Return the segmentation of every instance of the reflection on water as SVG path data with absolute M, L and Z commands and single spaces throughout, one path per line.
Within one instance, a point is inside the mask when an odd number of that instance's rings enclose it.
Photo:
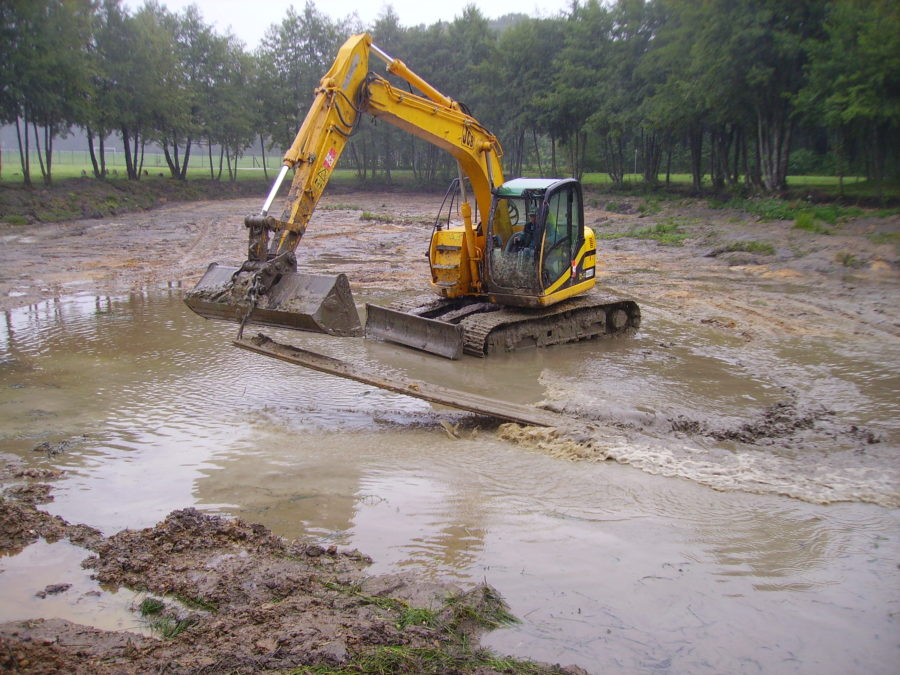
M 80 562 L 91 553 L 64 540 L 50 543 L 40 539 L 13 557 L 0 556 L 0 621 L 46 618 L 59 618 L 112 631 L 122 630 L 150 635 L 149 627 L 130 609 L 141 602 L 140 595 L 126 589 L 107 590 L 90 578 L 90 572 L 80 568 Z M 61 583 L 68 587 L 48 589 Z
M 464 432 L 462 440 L 449 439 L 438 421 L 459 421 L 463 414 L 239 351 L 229 345 L 236 327 L 200 320 L 181 305 L 179 288 L 112 298 L 78 296 L 7 313 L 0 327 L 0 450 L 33 465 L 66 468 L 45 510 L 107 532 L 152 525 L 173 509 L 193 505 L 261 522 L 283 536 L 305 536 L 357 548 L 374 557 L 373 574 L 401 568 L 464 582 L 486 580 L 502 592 L 523 624 L 491 634 L 485 641 L 498 650 L 552 662 L 576 663 L 592 672 L 658 670 L 678 672 L 894 672 L 898 658 L 897 512 L 867 504 L 821 505 L 736 491 L 715 491 L 678 478 L 666 478 L 612 463 L 573 465 L 500 441 L 491 428 Z M 307 347 L 454 387 L 526 402 L 541 401 L 562 383 L 571 396 L 595 405 L 637 401 L 651 410 L 681 398 L 730 416 L 777 399 L 777 386 L 724 349 L 720 359 L 701 333 L 691 346 L 651 348 L 681 329 L 663 325 L 633 341 L 586 345 L 488 361 L 465 359 L 458 364 L 377 343 L 301 335 Z M 25 574 L 20 584 L 27 594 L 82 573 L 74 560 L 51 577 Z M 20 601 L 0 595 L 6 618 L 25 613 Z M 859 397 L 875 395 L 857 381 Z

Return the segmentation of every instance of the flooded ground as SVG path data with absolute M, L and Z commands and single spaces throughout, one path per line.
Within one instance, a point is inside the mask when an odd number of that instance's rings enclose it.
M 215 219 L 251 208 L 240 202 L 175 208 L 135 216 L 130 251 L 120 225 L 81 221 L 82 236 L 59 231 L 56 246 L 80 241 L 63 269 L 45 270 L 36 258 L 52 244 L 7 233 L 1 261 L 8 308 L 0 325 L 0 452 L 31 467 L 63 469 L 43 510 L 111 533 L 155 525 L 174 509 L 191 506 L 264 524 L 277 535 L 360 549 L 373 558 L 370 574 L 402 570 L 460 582 L 486 581 L 500 591 L 522 623 L 482 639 L 500 653 L 582 666 L 589 671 L 893 673 L 900 653 L 897 637 L 900 396 L 896 273 L 877 246 L 866 250 L 872 265 L 852 272 L 817 253 L 732 265 L 699 256 L 711 234 L 697 225 L 697 246 L 674 249 L 622 238 L 608 249 L 605 283 L 641 302 L 645 324 L 635 339 L 583 344 L 484 361 L 466 358 L 460 363 L 366 341 L 274 333 L 303 347 L 464 390 L 563 411 L 586 422 L 579 446 L 534 433 L 518 433 L 493 422 L 266 359 L 229 346 L 236 327 L 199 320 L 182 305 L 182 279 L 203 272 L 198 260 L 232 262 L 241 257 L 243 232 L 215 237 Z M 350 204 L 333 201 L 323 215 L 322 237 L 310 236 L 308 265 L 349 274 L 359 303 L 412 291 L 426 231 L 416 207 L 405 213 L 392 198 L 396 223 L 362 224 Z M 39 541 L 0 560 L 0 616 L 3 620 L 51 615 L 108 629 L 127 627 L 134 594 L 90 585 L 72 544 Z M 156 249 L 150 220 L 170 229 L 170 240 Z M 18 245 L 28 273 L 16 277 L 11 266 Z M 32 572 L 34 561 L 53 557 L 58 566 Z M 91 247 L 108 240 L 109 256 L 92 257 Z M 69 589 L 34 598 L 55 583 L 72 583 Z M 809 249 L 850 245 L 831 241 L 806 243 Z M 460 439 L 450 437 L 441 422 L 458 426 Z M 237 252 L 209 258 L 232 244 Z

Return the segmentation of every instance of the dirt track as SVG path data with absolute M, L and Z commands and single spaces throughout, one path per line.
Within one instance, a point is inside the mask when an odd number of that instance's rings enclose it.
M 356 584 L 364 555 L 313 550 L 301 543 L 286 543 L 253 526 L 204 518 L 193 512 L 178 512 L 152 530 L 103 538 L 88 528 L 76 529 L 10 501 L 4 504 L 5 553 L 37 535 L 78 537 L 100 557 L 92 562 L 105 582 L 215 600 L 217 615 L 198 611 L 188 617 L 198 628 L 173 647 L 52 623 L 2 627 L 0 660 L 6 668 L 51 673 L 55 667 L 92 672 L 149 668 L 161 660 L 175 660 L 183 670 L 288 668 L 303 663 L 341 663 L 361 645 L 395 644 L 400 640 L 414 647 L 447 637 L 436 628 L 409 633 L 392 628 L 402 605 L 380 608 L 372 598 L 382 595 L 405 601 L 405 583 L 360 589 Z M 852 355 L 856 345 L 883 345 L 888 356 L 897 348 L 900 329 L 898 251 L 872 234 L 900 232 L 900 218 L 863 217 L 838 225 L 830 236 L 794 229 L 791 222 L 757 222 L 741 212 L 713 209 L 699 202 L 668 202 L 654 215 L 639 216 L 640 198 L 615 198 L 617 214 L 606 211 L 607 197 L 590 196 L 585 220 L 602 235 L 622 234 L 675 222 L 687 237 L 679 247 L 633 237 L 600 240 L 601 284 L 641 302 L 650 321 L 697 326 L 721 336 L 736 360 L 774 349 L 783 337 L 838 345 Z M 75 292 L 110 294 L 175 282 L 194 283 L 210 261 L 239 263 L 246 247 L 243 216 L 258 209 L 259 199 L 183 204 L 116 218 L 24 227 L 0 225 L 0 308 L 7 310 Z M 347 273 L 357 295 L 424 289 L 429 270 L 423 254 L 438 199 L 431 195 L 347 193 L 325 197 L 297 257 L 305 270 Z M 831 419 L 836 401 L 798 402 L 789 397 L 749 420 L 718 420 L 715 415 L 674 405 L 663 422 L 614 409 L 588 411 L 610 425 L 671 437 L 696 436 L 739 443 L 754 443 L 761 438 L 792 450 L 881 447 L 895 444 L 894 427 L 867 429 Z M 302 611 L 314 606 L 332 610 L 324 630 L 301 640 L 279 624 L 280 613 L 265 608 L 279 599 Z M 258 581 L 266 590 L 254 598 L 223 591 L 234 577 L 246 573 L 241 551 L 257 557 Z M 724 251 L 732 242 L 750 240 L 772 244 L 774 255 Z M 280 644 L 305 644 L 312 661 L 292 660 Z M 199 533 L 219 540 L 216 550 L 184 544 Z M 550 400 L 551 407 L 583 415 L 570 400 Z M 662 358 L 672 346 L 660 343 L 647 358 Z M 771 358 L 762 367 L 776 368 L 790 365 L 786 358 Z M 365 629 L 337 633 L 340 621 Z M 295 580 L 291 586 L 268 585 L 274 578 Z M 33 503 L 40 488 L 20 498 Z M 26 476 L 33 484 L 53 477 Z M 43 660 L 49 665 L 44 672 L 33 665 Z M 210 635 L 231 636 L 217 644 Z M 329 574 L 340 582 L 328 588 Z M 197 573 L 186 582 L 185 569 Z

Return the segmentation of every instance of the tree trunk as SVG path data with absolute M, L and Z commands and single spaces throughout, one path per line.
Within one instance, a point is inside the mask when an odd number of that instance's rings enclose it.
M 556 141 L 555 136 L 551 136 L 551 163 L 552 173 L 554 177 L 559 175 L 559 171 L 557 166 L 556 145 Z
M 105 179 L 107 172 L 105 156 L 105 140 L 106 132 L 104 129 L 99 135 L 100 157 L 100 177 Z
M 141 139 L 140 148 L 140 158 L 139 162 L 137 166 L 137 175 L 136 179 L 140 181 L 140 178 L 143 173 L 143 169 L 145 153 L 145 149 L 146 141 L 143 139 Z
M 672 155 L 673 149 L 670 143 L 667 153 L 666 176 L 665 185 L 666 183 L 667 188 L 670 184 L 671 171 Z
M 100 166 L 97 158 L 94 145 L 94 134 L 92 128 L 87 125 L 85 129 L 87 137 L 90 158 L 94 175 L 97 179 L 102 177 Z
M 129 132 L 127 128 L 123 126 L 121 131 L 123 142 L 123 151 L 125 156 L 126 166 L 126 171 L 128 179 L 132 180 L 136 179 L 134 172 Z
M 189 136 L 186 141 L 183 160 L 179 174 L 179 179 L 183 181 L 186 180 L 187 172 L 189 164 L 192 145 L 192 140 Z
M 46 162 L 47 172 L 45 178 L 45 184 L 50 185 L 52 181 L 52 161 L 53 143 L 55 135 L 55 131 L 53 125 L 44 126 Z
M 757 108 L 757 125 L 761 171 L 762 186 L 769 192 L 777 192 L 786 188 L 787 165 L 790 148 L 792 126 L 786 107 L 777 105 L 764 108 Z
M 48 184 L 47 176 L 47 172 L 44 161 L 43 153 L 41 148 L 40 139 L 36 122 L 32 120 L 32 128 L 34 136 L 36 152 L 39 160 L 39 164 L 44 184 Z
M 698 123 L 691 126 L 688 133 L 691 161 L 692 182 L 693 190 L 697 192 L 701 191 L 703 174 L 702 163 L 703 129 Z
M 223 170 L 223 162 L 225 150 L 224 143 L 220 147 L 220 151 L 218 167 L 218 172 L 216 178 L 217 181 L 221 181 L 222 174 Z
M 535 150 L 536 157 L 540 176 L 545 176 L 542 166 L 541 156 L 535 127 L 532 127 L 532 133 Z
M 162 143 L 162 147 L 164 152 L 164 156 L 170 172 L 171 177 L 175 178 L 178 176 L 177 159 L 177 145 L 175 145 L 175 156 L 173 157 L 170 153 L 168 140 L 164 139 Z
M 262 160 L 262 165 L 264 172 L 264 177 L 268 180 L 267 162 L 267 158 L 265 148 L 264 138 L 262 133 L 260 133 L 259 136 L 261 152 Z
M 23 116 L 25 129 L 24 142 L 23 148 L 23 139 L 20 126 L 20 119 L 17 114 L 16 121 L 16 127 L 21 166 L 22 166 L 24 184 L 28 187 L 32 185 L 30 173 L 30 154 L 28 128 L 27 116 Z
M 658 180 L 663 151 L 659 135 L 655 133 L 644 135 L 642 131 L 643 141 L 643 152 L 645 161 L 643 169 L 643 180 L 650 184 L 656 184 Z
M 612 136 L 607 134 L 604 139 L 604 145 L 607 157 L 607 173 L 615 185 L 620 186 L 624 184 L 626 169 L 626 161 L 623 137 L 619 136 Z

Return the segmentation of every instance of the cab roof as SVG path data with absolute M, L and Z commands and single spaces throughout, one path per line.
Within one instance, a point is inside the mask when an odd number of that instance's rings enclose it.
M 517 178 L 506 182 L 494 190 L 495 194 L 500 197 L 522 197 L 526 191 L 539 191 L 544 192 L 551 186 L 561 181 L 559 178 Z

